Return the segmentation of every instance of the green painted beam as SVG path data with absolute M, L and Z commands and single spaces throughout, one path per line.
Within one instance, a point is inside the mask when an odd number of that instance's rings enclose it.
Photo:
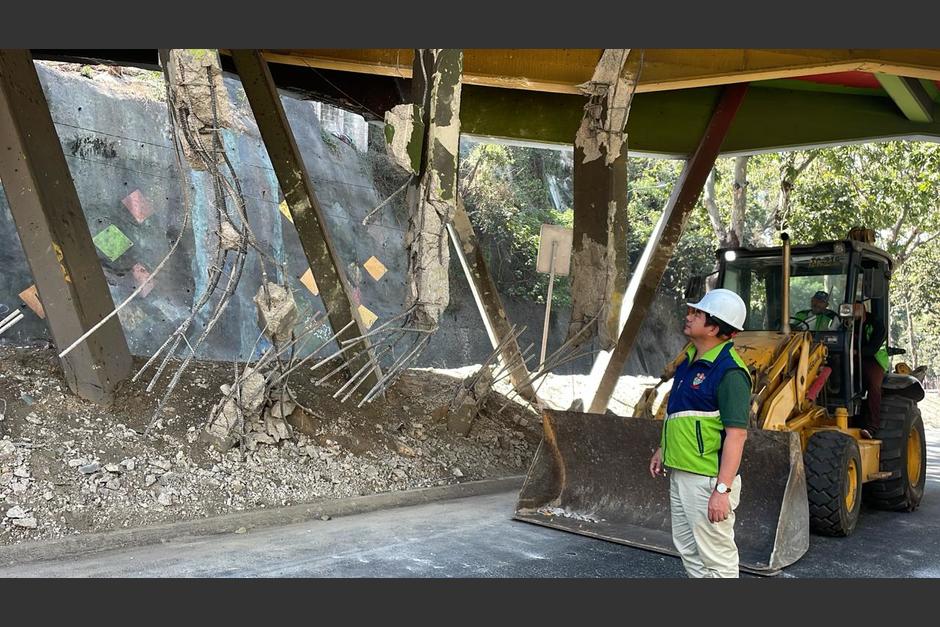
M 882 73 L 875 73 L 876 78 L 898 107 L 909 120 L 917 122 L 933 122 L 933 102 L 921 83 L 916 79 Z
M 771 151 L 810 146 L 852 143 L 882 139 L 913 138 L 940 141 L 940 121 L 914 122 L 899 115 L 893 100 L 884 97 L 759 87 L 752 85 L 721 148 L 722 155 Z M 578 96 L 465 85 L 461 110 L 461 132 L 476 135 L 564 144 L 572 144 L 581 119 L 585 98 Z M 629 150 L 675 156 L 687 156 L 693 152 L 718 99 L 719 87 L 702 88 L 637 94 L 634 98 L 628 123 Z
M 929 80 L 924 79 L 920 79 L 920 82 L 926 92 L 933 102 L 940 102 L 940 90 L 934 82 Z

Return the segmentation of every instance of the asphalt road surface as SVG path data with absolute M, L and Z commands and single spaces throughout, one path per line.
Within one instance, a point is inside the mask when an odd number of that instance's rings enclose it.
M 96 554 L 92 556 L 27 564 L 0 570 L 0 577 L 539 577 L 684 577 L 684 572 L 677 558 L 511 520 L 516 492 L 468 498 L 272 528 Z M 927 490 L 920 509 L 910 514 L 882 512 L 864 508 L 856 531 L 849 539 L 812 536 L 810 549 L 800 561 L 784 570 L 779 577 L 940 577 L 940 432 L 929 433 Z

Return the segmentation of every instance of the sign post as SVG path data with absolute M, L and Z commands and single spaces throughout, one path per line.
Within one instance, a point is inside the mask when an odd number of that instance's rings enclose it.
M 540 241 L 536 267 L 536 272 L 549 274 L 548 290 L 546 304 L 539 368 L 543 366 L 546 354 L 554 280 L 556 275 L 565 276 L 569 274 L 573 237 L 573 230 L 569 228 L 547 224 L 542 224 L 540 232 Z

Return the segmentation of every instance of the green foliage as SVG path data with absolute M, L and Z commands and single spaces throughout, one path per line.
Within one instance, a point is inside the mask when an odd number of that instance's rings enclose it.
M 500 291 L 511 296 L 543 303 L 547 292 L 547 276 L 535 272 L 541 224 L 547 223 L 572 227 L 574 218 L 569 195 L 567 206 L 560 210 L 555 208 L 549 190 L 552 181 L 558 181 L 570 191 L 571 166 L 558 151 L 492 144 L 465 144 L 461 148 L 460 187 L 468 214 L 476 228 L 491 272 Z M 557 277 L 553 294 L 553 305 L 564 306 L 570 304 L 570 284 L 567 277 Z
M 932 376 L 940 375 L 940 271 L 940 145 L 916 142 L 889 142 L 751 156 L 747 169 L 747 194 L 743 244 L 751 246 L 780 245 L 775 225 L 782 223 L 796 244 L 845 238 L 850 228 L 860 225 L 877 231 L 877 243 L 897 260 L 891 283 L 890 344 L 907 349 L 906 362 L 927 365 Z M 462 145 L 460 183 L 471 218 L 477 229 L 497 285 L 506 294 L 544 303 L 547 277 L 534 272 L 541 223 L 572 225 L 571 153 L 501 145 L 467 143 Z M 630 223 L 626 245 L 632 262 L 637 262 L 680 174 L 683 162 L 629 157 L 628 211 Z M 691 218 L 659 288 L 680 302 L 689 276 L 713 272 L 718 239 L 701 199 Z M 715 198 L 723 224 L 730 224 L 734 158 L 723 158 L 715 166 Z M 570 304 L 570 292 L 567 277 L 556 282 L 555 305 Z M 789 211 L 779 213 L 782 182 L 789 181 Z M 552 201 L 552 186 L 564 209 L 558 211 Z M 912 334 L 917 358 L 911 353 Z

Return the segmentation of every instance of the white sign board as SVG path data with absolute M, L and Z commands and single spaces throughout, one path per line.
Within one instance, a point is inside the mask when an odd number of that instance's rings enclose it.
M 536 265 L 536 272 L 548 274 L 551 270 L 552 244 L 555 243 L 555 253 L 554 274 L 560 276 L 565 276 L 569 275 L 573 238 L 573 230 L 565 227 L 547 224 L 541 224 L 540 241 Z

